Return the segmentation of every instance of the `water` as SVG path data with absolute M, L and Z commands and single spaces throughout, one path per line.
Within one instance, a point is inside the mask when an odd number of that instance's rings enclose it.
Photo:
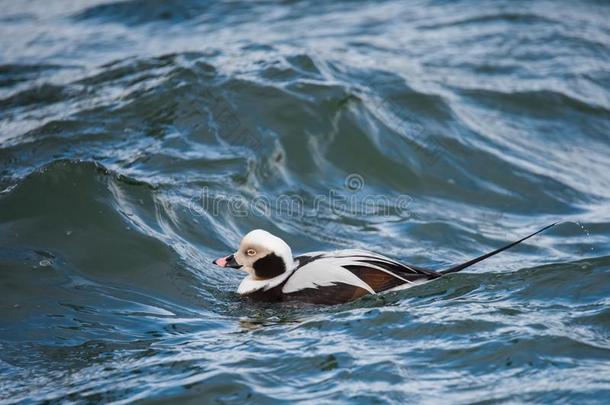
M 610 7 L 603 2 L 451 2 L 433 1 L 335 2 L 58 1 L 0 2 L 0 263 L 0 399 L 4 403 L 128 401 L 218 403 L 268 402 L 419 403 L 604 403 L 610 394 L 610 175 Z M 258 226 L 284 237 L 296 252 L 352 247 L 372 249 L 416 265 L 444 268 L 493 249 L 557 220 L 566 222 L 516 248 L 458 274 L 406 290 L 334 307 L 259 305 L 241 301 L 234 293 L 242 274 L 212 266 L 211 259 L 234 250 L 242 234 Z

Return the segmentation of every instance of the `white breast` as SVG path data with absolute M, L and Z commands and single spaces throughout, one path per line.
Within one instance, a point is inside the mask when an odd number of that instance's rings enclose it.
M 254 292 L 260 290 L 266 291 L 278 285 L 282 282 L 292 273 L 288 271 L 276 277 L 266 280 L 260 280 L 254 279 L 252 275 L 248 275 L 247 277 L 243 279 L 238 288 L 237 293 L 241 295 L 246 295 Z

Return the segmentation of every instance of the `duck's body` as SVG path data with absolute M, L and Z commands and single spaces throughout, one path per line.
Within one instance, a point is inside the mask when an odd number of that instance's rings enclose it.
M 554 225 L 554 223 L 520 240 L 467 262 L 439 272 L 404 264 L 383 255 L 367 251 L 357 250 L 345 250 L 329 252 L 313 252 L 298 256 L 293 259 L 290 247 L 282 240 L 263 230 L 254 230 L 244 237 L 237 252 L 233 255 L 215 260 L 214 263 L 223 267 L 231 267 L 245 270 L 249 274 L 241 283 L 237 291 L 241 295 L 257 301 L 297 301 L 318 304 L 338 304 L 348 302 L 366 295 L 410 287 L 417 284 L 441 277 L 445 274 L 459 271 L 511 247 Z
M 294 269 L 271 279 L 263 281 L 266 287 L 260 288 L 261 281 L 246 277 L 237 290 L 242 295 L 248 295 L 251 299 L 266 301 L 298 301 L 316 304 L 335 304 L 347 302 L 369 294 L 374 294 L 394 289 L 404 288 L 439 277 L 438 273 L 405 265 L 384 256 L 370 252 L 357 250 L 345 250 L 330 252 L 314 252 L 295 257 Z

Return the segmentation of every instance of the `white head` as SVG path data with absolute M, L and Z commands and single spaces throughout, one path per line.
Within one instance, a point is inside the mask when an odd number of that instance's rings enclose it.
M 239 248 L 234 254 L 214 260 L 214 263 L 222 267 L 230 267 L 246 271 L 248 275 L 241 284 L 238 290 L 239 294 L 247 294 L 263 288 L 268 289 L 277 285 L 289 275 L 295 266 L 290 247 L 281 239 L 264 230 L 257 229 L 250 232 L 243 237 Z

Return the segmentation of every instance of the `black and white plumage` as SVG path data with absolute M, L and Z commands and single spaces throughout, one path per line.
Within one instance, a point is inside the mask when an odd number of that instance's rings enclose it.
M 365 295 L 407 288 L 466 268 L 513 246 L 555 225 L 552 224 L 515 242 L 469 261 L 442 271 L 435 271 L 404 264 L 380 254 L 359 250 L 344 250 L 328 252 L 312 252 L 293 258 L 291 249 L 283 240 L 263 230 L 253 230 L 242 239 L 239 250 L 232 255 L 215 260 L 214 263 L 222 267 L 230 267 L 245 270 L 249 274 L 240 284 L 237 291 L 240 295 L 262 301 L 299 301 L 317 304 L 337 304 L 352 301 Z

